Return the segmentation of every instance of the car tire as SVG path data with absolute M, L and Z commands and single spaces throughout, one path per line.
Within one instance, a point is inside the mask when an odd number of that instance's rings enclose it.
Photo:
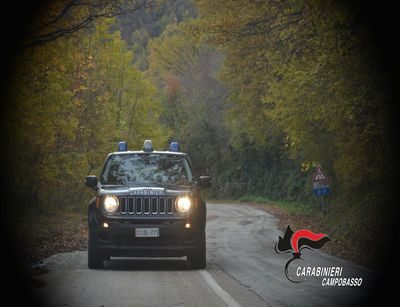
M 188 256 L 188 261 L 190 261 L 190 268 L 193 269 L 205 269 L 206 265 L 206 242 L 205 235 L 200 250 L 195 254 Z
M 95 240 L 94 235 L 89 232 L 88 247 L 88 265 L 89 269 L 100 269 L 104 267 L 104 257 L 101 257 L 98 253 L 96 249 Z

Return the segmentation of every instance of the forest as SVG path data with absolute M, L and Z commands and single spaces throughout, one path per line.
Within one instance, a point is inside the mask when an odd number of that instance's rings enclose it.
M 206 196 L 210 199 L 243 200 L 261 197 L 270 201 L 316 202 L 312 192 L 311 177 L 316 165 L 320 164 L 328 175 L 331 186 L 328 213 L 320 219 L 334 219 L 336 228 L 348 239 L 356 233 L 373 232 L 372 240 L 385 231 L 384 222 L 394 211 L 390 191 L 395 189 L 397 174 L 395 112 L 390 77 L 382 64 L 384 56 L 371 41 L 368 29 L 361 24 L 350 4 L 339 1 L 174 0 L 156 1 L 137 0 L 123 1 L 70 1 L 64 0 L 47 4 L 34 21 L 15 61 L 6 94 L 8 109 L 2 114 L 1 124 L 8 145 L 2 170 L 7 176 L 15 211 L 46 215 L 56 211 L 73 211 L 84 212 L 91 193 L 83 184 L 86 174 L 99 174 L 106 155 L 116 149 L 119 141 L 126 140 L 130 149 L 141 149 L 145 139 L 152 139 L 156 149 L 165 150 L 171 140 L 180 141 L 182 150 L 189 154 L 197 174 L 213 176 L 213 186 Z

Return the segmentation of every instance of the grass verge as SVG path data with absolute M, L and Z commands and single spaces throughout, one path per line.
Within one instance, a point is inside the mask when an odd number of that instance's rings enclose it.
M 267 198 L 253 195 L 244 195 L 239 199 L 239 203 L 245 203 L 268 212 L 279 218 L 279 227 L 283 234 L 289 224 L 293 230 L 306 229 L 319 233 L 325 233 L 329 235 L 332 241 L 324 246 L 322 250 L 329 254 L 337 256 L 367 267 L 379 269 L 382 265 L 383 254 L 380 252 L 385 249 L 381 240 L 383 227 L 381 221 L 377 218 L 380 214 L 373 204 L 359 203 L 355 202 L 351 206 L 346 203 L 338 201 L 333 202 L 328 198 L 326 202 L 326 212 L 323 213 L 320 206 L 319 199 L 316 198 L 314 202 L 280 201 L 271 200 Z M 370 235 L 365 236 L 366 232 Z

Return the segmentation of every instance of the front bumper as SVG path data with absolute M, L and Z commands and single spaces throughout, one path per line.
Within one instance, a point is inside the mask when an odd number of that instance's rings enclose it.
M 201 248 L 204 243 L 204 229 L 198 228 L 185 228 L 186 220 L 175 220 L 173 221 L 158 223 L 143 223 L 143 221 L 107 221 L 109 227 L 105 228 L 101 225 L 96 229 L 90 230 L 94 236 L 95 240 L 96 250 L 98 254 L 108 257 L 112 256 L 117 257 L 180 257 L 194 254 Z M 135 238 L 135 228 L 159 228 L 159 237 L 153 238 Z

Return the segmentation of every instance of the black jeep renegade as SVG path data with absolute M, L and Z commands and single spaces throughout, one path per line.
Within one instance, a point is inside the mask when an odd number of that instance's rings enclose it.
M 186 154 L 179 152 L 179 144 L 175 142 L 171 143 L 169 151 L 154 151 L 151 140 L 146 140 L 142 151 L 128 151 L 126 142 L 120 142 L 118 146 L 118 152 L 110 153 L 107 157 L 99 180 L 94 176 L 87 176 L 85 184 L 96 191 L 98 195 L 89 202 L 88 219 L 89 228 L 88 251 L 88 266 L 92 269 L 103 267 L 104 261 L 112 257 L 181 257 L 186 256 L 193 269 L 200 269 L 206 267 L 206 244 L 205 240 L 206 206 L 199 193 L 201 188 L 208 188 L 211 184 L 211 178 L 207 176 L 193 177 L 190 160 Z

